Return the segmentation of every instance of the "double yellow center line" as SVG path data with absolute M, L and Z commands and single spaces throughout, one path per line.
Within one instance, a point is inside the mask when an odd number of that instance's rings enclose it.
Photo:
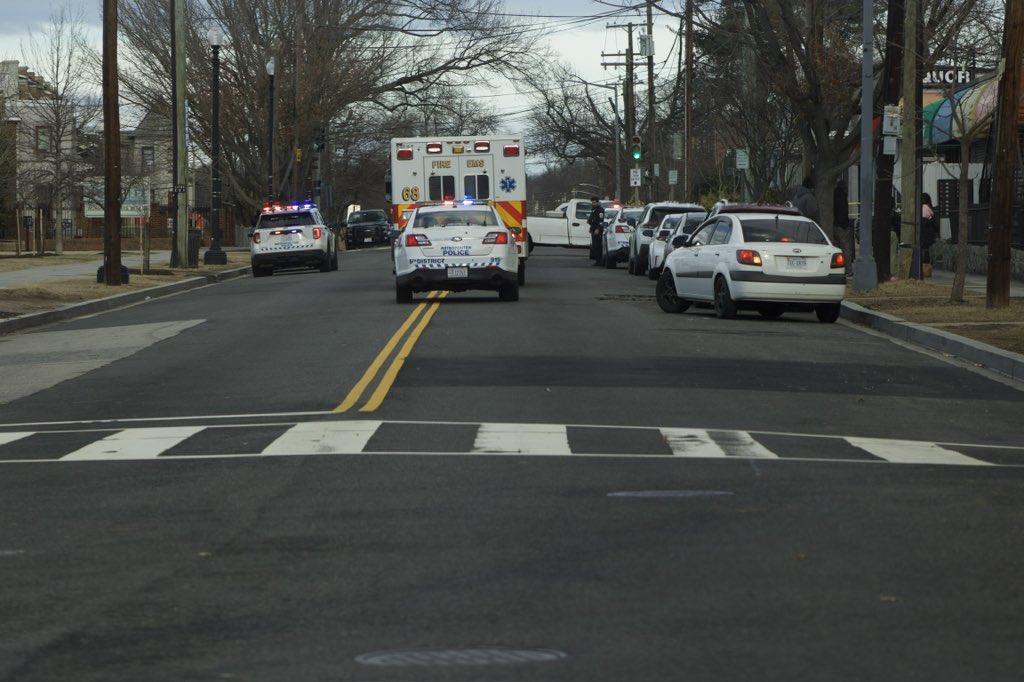
M 419 317 L 418 323 L 403 344 L 367 401 L 359 408 L 359 412 L 373 412 L 380 406 L 394 382 L 399 372 L 418 339 L 439 307 L 440 301 L 448 295 L 448 291 L 433 291 L 428 294 L 427 299 L 417 306 L 376 357 L 364 374 L 342 402 L 332 411 L 338 413 L 345 412 L 355 406 L 367 388 L 373 381 L 407 331 L 411 328 Z

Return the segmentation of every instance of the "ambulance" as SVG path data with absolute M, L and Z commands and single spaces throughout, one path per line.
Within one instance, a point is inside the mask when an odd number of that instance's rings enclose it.
M 485 202 L 494 208 L 507 228 L 514 234 L 518 259 L 518 284 L 525 284 L 526 262 L 529 255 L 529 240 L 526 221 L 526 150 L 521 136 L 483 137 L 435 137 L 393 138 L 390 145 L 390 174 L 386 181 L 386 193 L 390 206 L 392 223 L 398 231 L 404 230 L 409 217 L 416 207 L 447 202 Z

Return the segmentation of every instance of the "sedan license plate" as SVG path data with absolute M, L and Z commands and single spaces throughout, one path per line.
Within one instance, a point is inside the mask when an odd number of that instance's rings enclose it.
M 803 257 L 789 257 L 788 259 L 790 267 L 794 269 L 798 269 L 807 270 L 807 259 Z
M 468 278 L 468 268 L 464 267 L 448 267 L 447 270 L 447 277 L 452 279 L 459 278 Z

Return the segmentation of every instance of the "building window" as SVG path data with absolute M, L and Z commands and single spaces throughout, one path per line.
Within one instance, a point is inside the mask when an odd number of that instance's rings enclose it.
M 44 126 L 40 126 L 35 128 L 36 138 L 36 149 L 37 153 L 46 153 L 51 151 L 51 137 L 49 127 Z
M 142 167 L 143 173 L 151 173 L 155 171 L 155 156 L 153 147 L 142 147 L 141 151 L 142 161 Z

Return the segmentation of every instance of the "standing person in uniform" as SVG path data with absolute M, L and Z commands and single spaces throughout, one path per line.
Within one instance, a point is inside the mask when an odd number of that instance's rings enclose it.
M 604 208 L 600 203 L 600 199 L 596 196 L 591 196 L 592 210 L 590 215 L 587 220 L 591 237 L 590 258 L 595 261 L 592 265 L 597 266 L 602 265 L 601 261 L 602 255 L 602 239 L 604 224 Z
M 818 223 L 820 219 L 818 204 L 814 192 L 814 180 L 809 176 L 805 176 L 800 187 L 798 187 L 794 195 L 793 204 L 803 215 Z

